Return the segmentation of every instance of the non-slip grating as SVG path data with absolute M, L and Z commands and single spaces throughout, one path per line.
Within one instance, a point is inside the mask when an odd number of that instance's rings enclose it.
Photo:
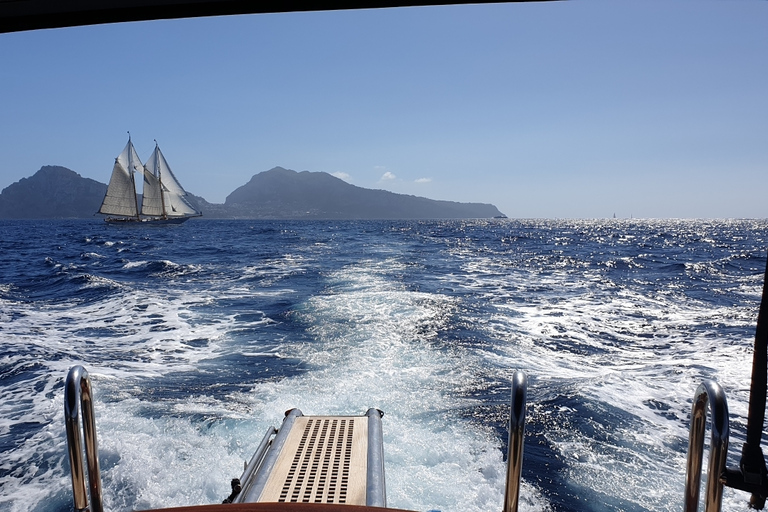
M 324 503 L 365 505 L 366 498 L 367 446 L 368 417 L 358 417 L 301 416 L 296 419 L 261 495 L 259 502 L 270 502 Z

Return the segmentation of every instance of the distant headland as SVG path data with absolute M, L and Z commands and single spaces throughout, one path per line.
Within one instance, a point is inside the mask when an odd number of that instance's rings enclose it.
M 282 219 L 373 220 L 498 218 L 504 216 L 494 205 L 482 203 L 464 203 L 430 199 L 355 186 L 324 172 L 300 172 L 277 167 L 254 175 L 251 180 L 228 195 L 223 204 L 210 203 L 200 196 L 190 194 L 189 201 L 209 219 Z M 44 166 L 31 177 L 24 178 L 2 190 L 0 194 L 0 219 L 30 219 L 93 218 L 104 197 L 108 185 L 81 176 L 72 170 L 59 166 Z

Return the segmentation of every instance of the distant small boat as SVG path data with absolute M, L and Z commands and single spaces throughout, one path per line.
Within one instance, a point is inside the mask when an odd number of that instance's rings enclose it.
M 154 222 L 168 224 L 179 224 L 193 217 L 201 217 L 202 213 L 193 207 L 186 198 L 187 194 L 174 175 L 156 142 L 155 150 L 145 165 L 142 164 L 129 136 L 129 140 L 123 151 L 116 159 L 106 194 L 98 213 L 109 215 L 105 220 L 112 223 Z M 135 172 L 143 174 L 143 191 L 140 205 L 134 177 Z

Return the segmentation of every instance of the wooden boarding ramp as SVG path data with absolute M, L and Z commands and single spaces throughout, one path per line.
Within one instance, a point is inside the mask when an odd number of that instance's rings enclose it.
M 383 459 L 382 411 L 370 408 L 364 416 L 304 416 L 299 409 L 288 410 L 280 430 L 270 428 L 240 479 L 240 492 L 233 496 L 232 503 L 306 503 L 386 507 L 385 485 Z

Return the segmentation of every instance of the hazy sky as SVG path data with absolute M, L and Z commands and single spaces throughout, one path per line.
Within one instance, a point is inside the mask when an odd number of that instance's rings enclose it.
M 616 1 L 575 0 L 570 2 L 478 5 L 242 16 L 143 22 L 0 34 L 0 156 L 0 189 L 35 173 L 42 165 L 62 165 L 105 184 L 130 132 L 141 158 L 148 158 L 156 140 L 185 189 L 216 203 L 255 174 L 279 165 L 288 169 L 330 172 L 358 186 L 442 199 L 493 203 L 510 217 L 768 217 L 768 0 Z

